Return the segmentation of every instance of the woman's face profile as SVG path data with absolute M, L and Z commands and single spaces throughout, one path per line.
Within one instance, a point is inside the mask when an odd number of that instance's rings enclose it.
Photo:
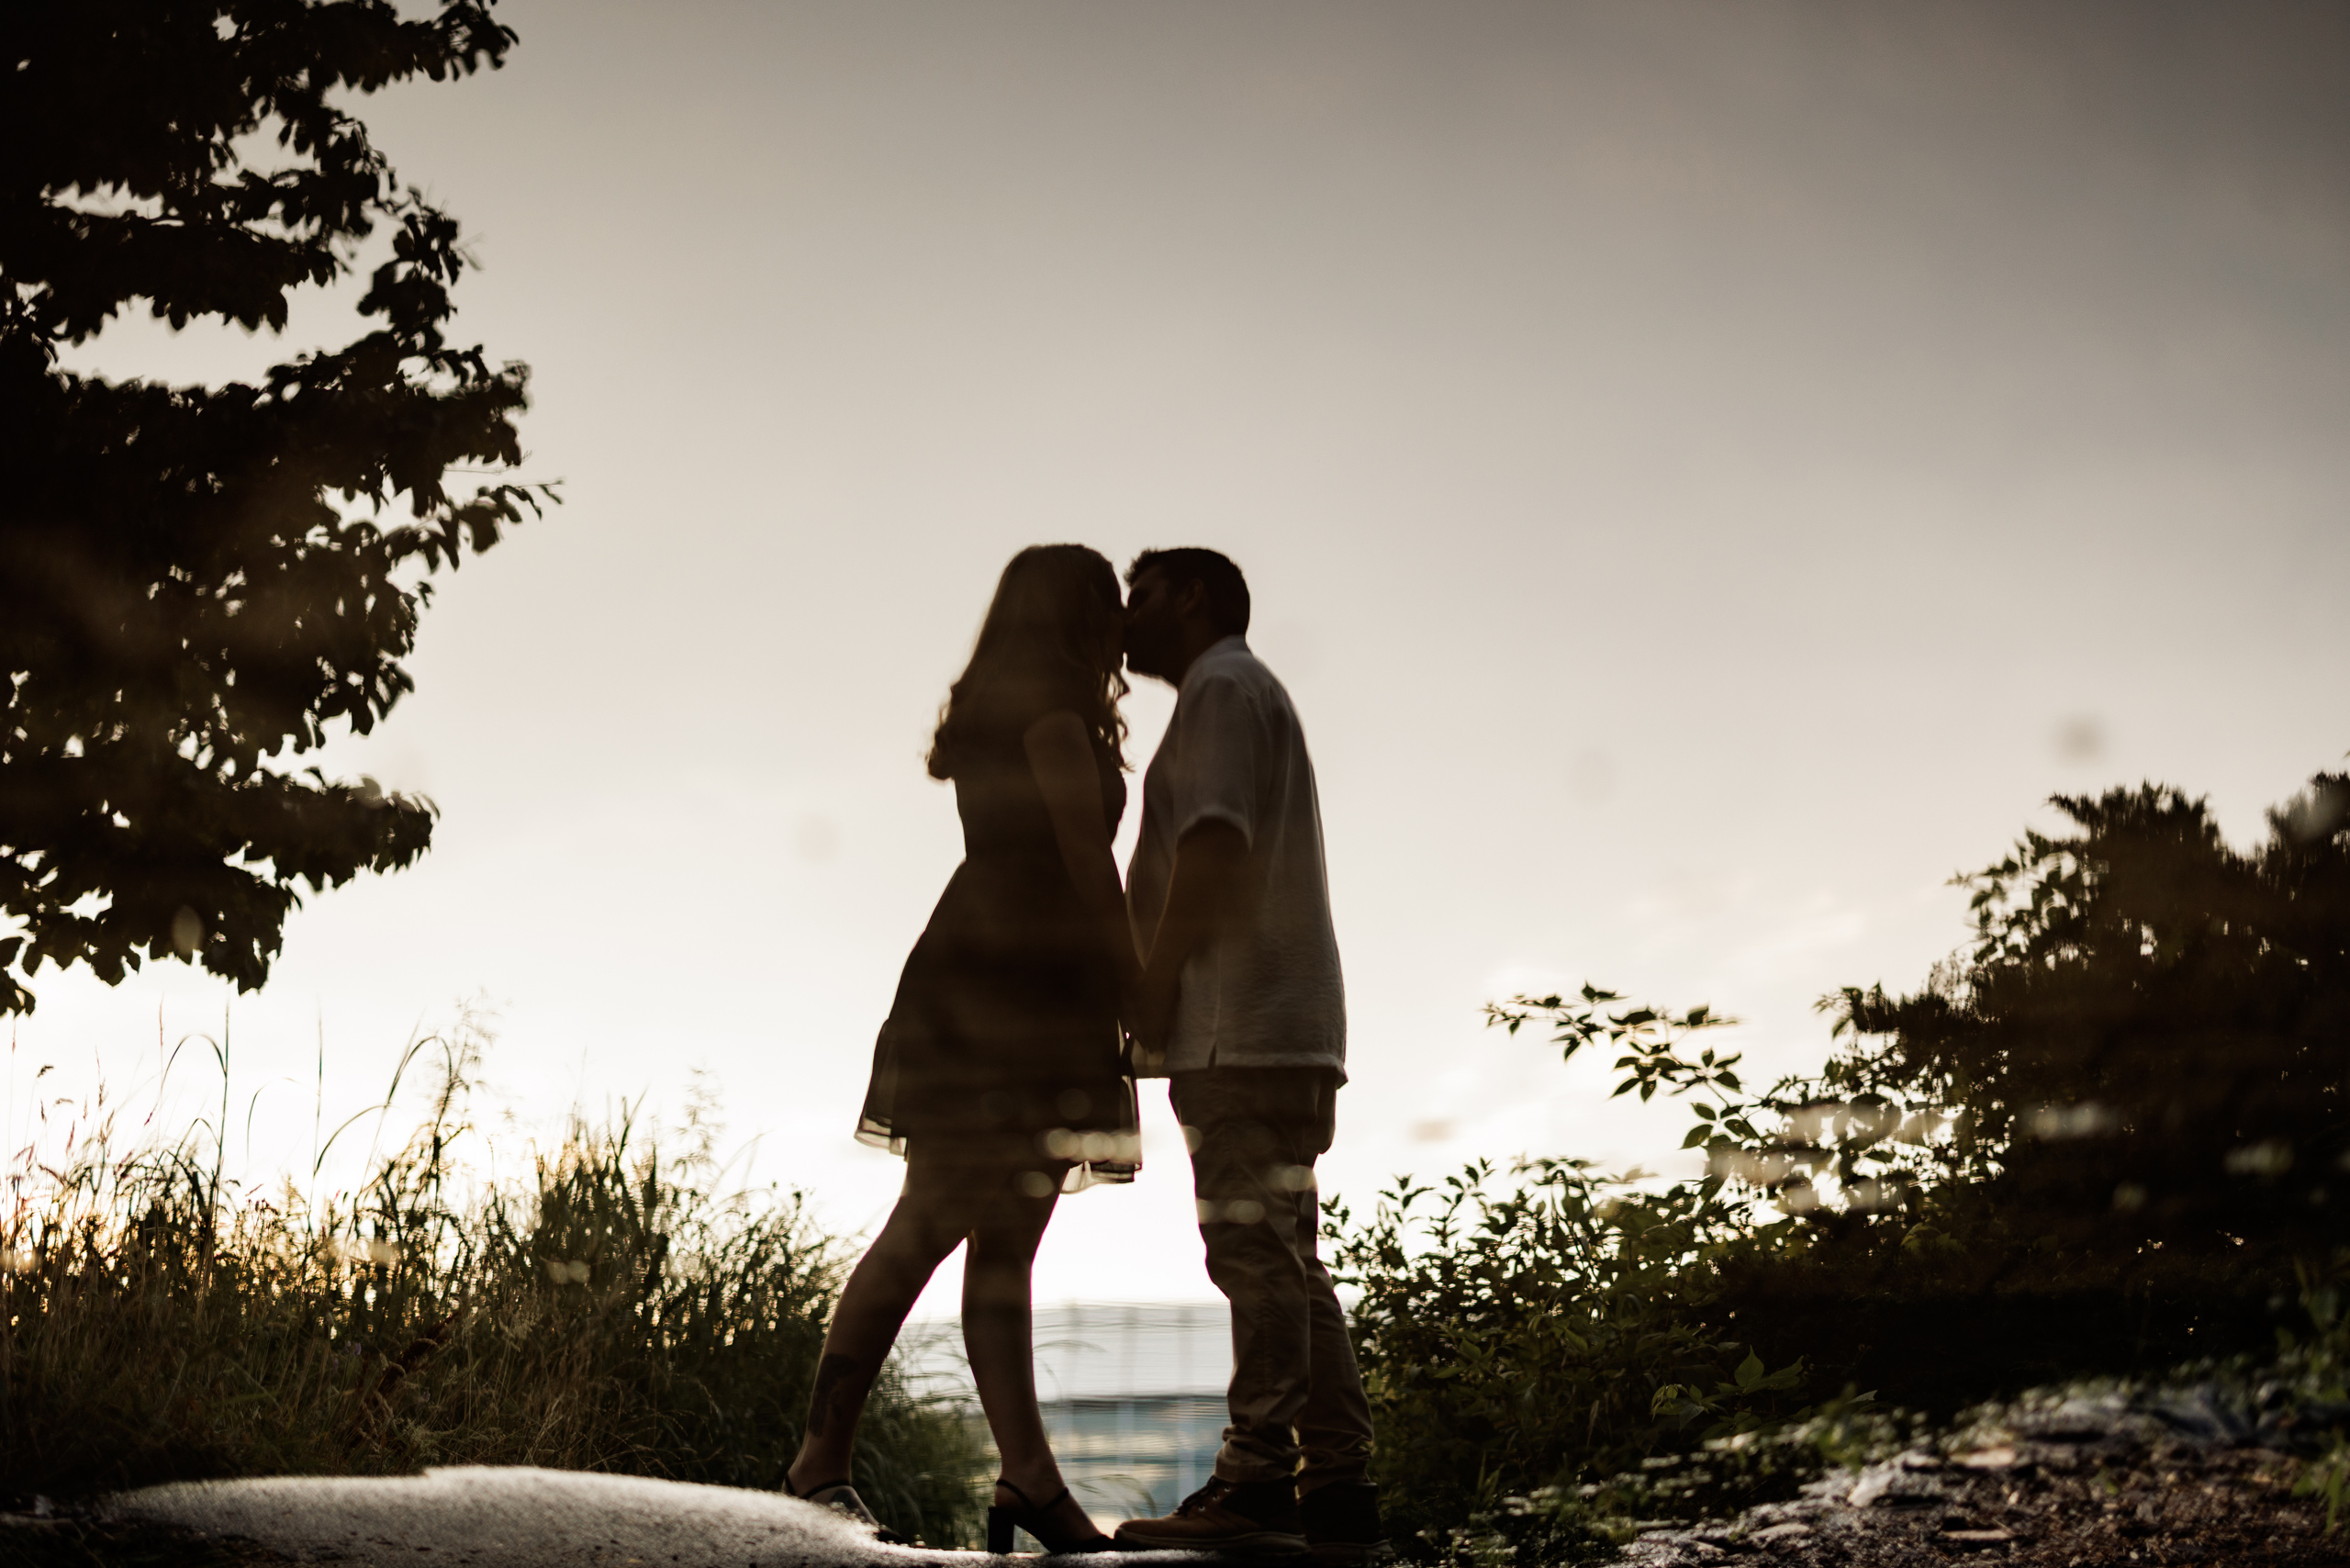
M 1107 606 L 1096 601 L 1096 631 L 1099 641 L 1097 644 L 1103 667 L 1114 673 L 1123 662 L 1125 641 L 1125 609 L 1119 602 L 1113 589 Z

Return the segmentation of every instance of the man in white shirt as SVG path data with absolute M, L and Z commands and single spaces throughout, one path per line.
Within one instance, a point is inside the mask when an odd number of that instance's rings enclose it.
M 1143 825 L 1128 879 L 1129 909 L 1146 961 L 1133 1026 L 1137 1070 L 1170 1079 L 1170 1097 L 1190 1145 L 1208 1272 L 1233 1305 L 1235 1357 L 1228 1425 L 1210 1484 L 1165 1518 L 1127 1521 L 1117 1533 L 1125 1546 L 1283 1554 L 1309 1550 L 1329 1563 L 1360 1563 L 1383 1549 L 1368 1466 L 1372 1428 L 1341 1309 L 1316 1250 L 1317 1200 L 1312 1167 L 1332 1142 L 1336 1091 L 1344 1081 L 1344 986 L 1330 914 L 1315 776 L 1287 691 L 1247 646 L 1249 595 L 1239 568 L 1213 550 L 1146 551 L 1128 570 L 1127 666 L 1178 688 L 1177 709 L 1145 777 Z

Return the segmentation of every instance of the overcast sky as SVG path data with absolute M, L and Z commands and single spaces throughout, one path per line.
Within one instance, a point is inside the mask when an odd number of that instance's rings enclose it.
M 442 583 L 412 666 L 420 689 L 371 739 L 333 745 L 330 766 L 433 795 L 446 813 L 420 867 L 308 901 L 268 991 L 233 1004 L 235 1103 L 259 1093 L 252 1161 L 308 1161 L 319 1036 L 327 1125 L 380 1093 L 404 1040 L 479 996 L 498 1021 L 487 1073 L 526 1129 L 637 1095 L 673 1119 L 701 1068 L 754 1180 L 807 1186 L 836 1226 L 874 1225 L 902 1169 L 848 1136 L 896 971 L 960 852 L 950 791 L 924 778 L 920 753 L 1003 560 L 1029 542 L 1221 547 L 1250 575 L 1259 652 L 1292 690 L 1319 767 L 1355 1075 L 1324 1182 L 1362 1209 L 1387 1176 L 1529 1152 L 1669 1166 L 1683 1120 L 1606 1102 L 1607 1074 L 1479 1027 L 1487 998 L 1582 980 L 1748 1019 L 1736 1038 L 1773 1071 L 1818 1065 L 1829 1043 L 1812 1000 L 1846 982 L 1911 987 L 1967 934 L 1952 873 L 1996 859 L 2053 792 L 2156 778 L 2210 797 L 2232 838 L 2350 746 L 2350 12 L 2335 5 L 1202 3 L 505 3 L 522 43 L 496 75 L 400 88 L 357 106 L 401 170 L 463 218 L 483 267 L 460 286 L 462 333 L 534 368 L 526 478 L 563 480 L 565 505 Z M 1069 1201 L 1039 1263 L 1042 1298 L 1205 1296 L 1181 1143 L 1155 1088 L 1143 1182 Z M 37 1066 L 130 1092 L 165 1039 L 218 1025 L 222 988 L 169 963 L 114 991 L 47 972 L 12 1055 L 11 1124 L 23 1129 Z M 130 323 L 80 353 L 107 375 L 218 379 L 352 333 L 347 294 L 311 300 L 283 341 Z M 1169 706 L 1155 686 L 1130 702 L 1138 771 Z

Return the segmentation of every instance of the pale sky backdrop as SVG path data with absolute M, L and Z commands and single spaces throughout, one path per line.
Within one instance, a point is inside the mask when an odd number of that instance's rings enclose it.
M 902 1168 L 848 1137 L 894 974 L 960 851 L 951 798 L 920 766 L 928 728 L 1004 559 L 1032 541 L 1222 547 L 1250 575 L 1259 651 L 1293 691 L 1319 766 L 1355 1072 L 1325 1183 L 1363 1208 L 1387 1176 L 1527 1152 L 1669 1165 L 1684 1119 L 1606 1101 L 1607 1074 L 1479 1027 L 1485 999 L 1589 979 L 1662 1003 L 1713 1002 L 1770 1070 L 1817 1065 L 1828 1044 L 1813 999 L 1848 981 L 1912 986 L 1966 934 L 1953 872 L 1996 859 L 2053 793 L 2155 778 L 2210 797 L 2233 838 L 2350 746 L 2350 12 L 2336 5 L 1326 3 L 507 1 L 522 42 L 501 73 L 401 88 L 358 106 L 402 171 L 463 217 L 483 267 L 461 286 L 462 333 L 534 367 L 527 478 L 563 480 L 567 504 L 442 583 L 412 667 L 420 689 L 371 740 L 333 745 L 330 766 L 433 795 L 446 812 L 423 864 L 308 902 L 268 990 L 232 1007 L 235 1104 L 258 1092 L 249 1169 L 308 1160 L 319 1038 L 327 1125 L 380 1093 L 404 1039 L 478 996 L 498 1019 L 487 1069 L 522 1132 L 629 1098 L 674 1121 L 702 1069 L 752 1180 L 803 1185 L 844 1230 L 877 1222 Z M 218 1025 L 222 988 L 168 963 L 114 991 L 49 971 L 12 1049 L 9 1124 L 22 1136 L 40 1085 L 137 1097 L 162 1038 Z M 1205 1296 L 1181 1148 L 1156 1087 L 1143 1182 L 1069 1201 L 1040 1260 L 1040 1298 Z M 351 333 L 347 294 L 310 300 L 285 342 L 131 323 L 79 356 L 107 374 L 218 378 Z M 1130 702 L 1139 767 L 1169 707 L 1154 687 Z M 164 1123 L 215 1092 L 184 1071 Z

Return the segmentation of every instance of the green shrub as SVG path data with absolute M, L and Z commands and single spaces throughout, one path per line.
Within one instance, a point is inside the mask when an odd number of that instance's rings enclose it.
M 1362 1290 L 1354 1316 L 1360 1357 L 1381 1436 L 1373 1475 L 1388 1489 L 1390 1522 L 1406 1536 L 1448 1529 L 1544 1485 L 1636 1467 L 1644 1457 L 1754 1427 L 1795 1409 L 1798 1366 L 1770 1367 L 1727 1334 L 1707 1260 L 1744 1236 L 1718 1183 L 1682 1183 L 1661 1194 L 1629 1193 L 1577 1161 L 1543 1161 L 1516 1169 L 1522 1182 L 1495 1190 L 1491 1166 L 1476 1164 L 1435 1190 L 1401 1183 L 1382 1194 L 1370 1222 L 1343 1235 L 1337 1257 L 1346 1277 Z
M 1545 1028 L 1564 1055 L 1612 1047 L 1620 1094 L 1686 1098 L 1707 1174 L 1663 1187 L 1556 1158 L 1519 1162 L 1505 1183 L 1483 1162 L 1434 1189 L 1399 1182 L 1360 1226 L 1334 1206 L 1340 1270 L 1362 1293 L 1356 1336 L 1384 1442 L 1374 1466 L 1401 1524 L 1451 1555 L 1469 1520 L 1552 1529 L 1583 1515 L 1527 1498 L 1604 1499 L 1617 1477 L 1701 1443 L 1799 1424 L 1824 1432 L 1880 1400 L 1936 1415 L 2062 1377 L 2143 1371 L 2266 1345 L 2350 1240 L 2350 778 L 2325 776 L 2271 819 L 2270 841 L 2252 855 L 2229 849 L 2201 803 L 2156 787 L 2055 801 L 2079 831 L 2026 837 L 2014 855 L 1972 878 L 1978 940 L 1908 997 L 1852 987 L 1824 1001 L 1840 1043 L 1821 1071 L 1749 1094 L 1732 1056 L 1695 1047 L 1695 1036 L 1727 1023 L 1704 1007 L 1673 1016 L 1594 988 L 1490 1007 L 1495 1025 Z
M 121 1157 L 91 1143 L 39 1201 L 23 1201 L 0 1237 L 0 1472 L 11 1489 L 68 1495 L 173 1479 L 261 1473 L 388 1473 L 435 1464 L 532 1464 L 770 1488 L 797 1444 L 822 1335 L 848 1257 L 808 1220 L 798 1193 L 716 1193 L 707 1156 L 669 1159 L 635 1140 L 626 1119 L 604 1130 L 580 1125 L 520 1182 L 472 1191 L 452 1163 L 464 1087 L 454 1060 L 430 1119 L 403 1150 L 379 1162 L 353 1204 L 313 1211 L 295 1191 L 241 1202 L 185 1143 Z M 878 1388 L 864 1427 L 856 1481 L 880 1516 L 927 1540 L 961 1543 L 974 1535 L 980 1452 L 961 1410 L 917 1396 L 892 1371 Z

